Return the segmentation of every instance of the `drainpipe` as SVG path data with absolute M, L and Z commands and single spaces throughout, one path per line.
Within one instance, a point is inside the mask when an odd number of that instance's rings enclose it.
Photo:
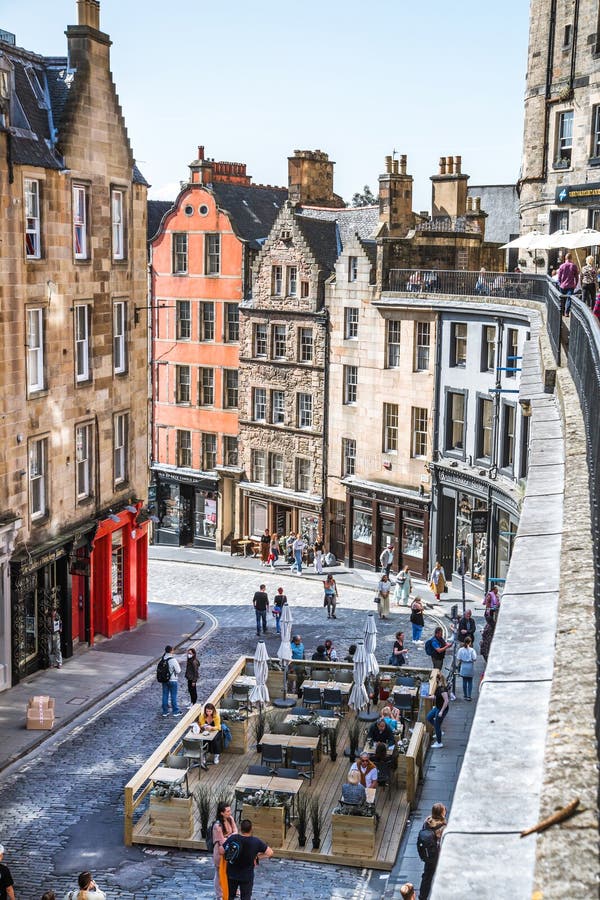
M 442 336 L 442 316 L 439 312 L 435 321 L 436 333 L 435 362 L 435 374 L 432 411 L 433 427 L 431 459 L 434 464 L 437 460 L 439 452 L 439 417 L 441 382 Z M 432 548 L 434 544 L 431 532 L 432 528 L 433 512 L 435 511 L 436 530 L 439 534 L 439 480 L 435 464 L 432 468 L 432 499 L 429 526 L 430 530 L 429 551 L 428 573 L 432 571 L 433 565 L 433 556 L 439 556 L 439 549 L 435 540 L 436 553 L 432 555 Z
M 330 336 L 330 321 L 327 308 L 323 308 L 323 313 L 324 319 L 323 323 L 324 333 L 324 361 L 323 384 L 323 396 L 324 400 L 323 409 L 322 448 L 322 496 L 323 500 L 321 512 L 322 522 L 321 536 L 323 541 L 325 541 L 325 531 L 329 532 L 329 523 L 326 517 L 327 509 L 327 462 L 328 430 L 329 370 Z M 329 533 L 327 533 L 327 545 L 329 545 Z

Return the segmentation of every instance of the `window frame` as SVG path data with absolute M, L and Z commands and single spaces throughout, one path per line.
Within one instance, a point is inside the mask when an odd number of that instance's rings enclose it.
M 239 320 L 239 303 L 226 302 L 224 319 L 225 329 L 224 339 L 226 343 L 235 343 L 239 342 L 240 321 Z M 236 313 L 232 318 L 232 312 Z
M 178 468 L 192 468 L 193 457 L 192 456 L 192 435 L 189 429 L 178 429 L 176 431 L 176 464 Z
M 188 299 L 180 299 L 176 301 L 176 341 L 190 341 L 192 336 L 192 316 L 191 301 Z M 181 315 L 184 310 L 187 310 L 188 316 Z M 187 334 L 183 333 L 187 330 Z
M 126 238 L 125 227 L 125 190 L 120 187 L 115 187 L 111 189 L 111 228 L 112 250 L 112 257 L 114 261 L 121 261 L 126 260 L 127 256 L 125 238 Z M 117 203 L 115 209 L 115 201 L 120 198 Z
M 297 456 L 295 459 L 294 467 L 295 481 L 295 490 L 299 493 L 311 493 L 311 480 L 312 472 L 310 459 L 305 457 Z M 300 471 L 305 466 L 307 471 Z M 305 483 L 306 486 L 301 486 Z
M 454 321 L 450 323 L 450 359 L 449 363 L 450 367 L 462 368 L 466 368 L 467 363 L 468 345 L 468 322 Z M 459 343 L 464 345 L 464 358 L 459 361 L 458 346 Z M 464 336 L 459 336 L 456 331 L 460 329 L 464 328 Z
M 201 437 L 201 465 L 202 471 L 213 471 L 216 467 L 217 463 L 218 445 L 217 434 L 213 432 L 202 432 Z
M 44 307 L 26 307 L 27 360 L 26 366 L 27 370 L 27 394 L 30 395 L 46 389 L 44 350 Z M 30 324 L 33 317 L 37 320 L 37 345 L 32 346 L 31 343 L 32 330 Z M 32 381 L 32 372 L 33 368 L 31 360 L 35 357 L 35 367 L 38 377 L 36 381 Z
M 554 168 L 570 168 L 572 165 L 573 148 L 574 110 L 572 109 L 557 111 L 556 118 L 555 153 Z M 570 122 L 570 128 L 565 128 L 566 122 Z M 564 159 L 567 165 L 562 164 Z M 570 130 L 570 134 L 566 133 Z
M 418 319 L 415 323 L 414 340 L 415 344 L 414 361 L 414 372 L 430 372 L 431 344 L 431 322 Z M 427 366 L 421 365 L 420 353 L 426 353 L 427 359 Z M 427 342 L 423 342 L 423 335 L 419 333 L 421 328 L 427 333 Z
M 271 392 L 271 424 L 278 425 L 285 425 L 285 391 L 277 389 L 273 389 Z M 276 420 L 276 410 L 277 412 L 277 416 L 281 416 L 280 420 Z M 277 404 L 274 402 L 277 395 Z M 279 402 L 281 399 L 281 405 Z
M 493 442 L 494 412 L 494 399 L 487 394 L 481 393 L 477 393 L 476 397 L 477 407 L 476 432 L 475 455 L 478 464 L 491 466 L 492 462 Z M 489 427 L 484 427 L 484 410 L 489 409 Z M 489 432 L 489 454 L 485 454 L 485 437 Z
M 29 516 L 32 523 L 45 519 L 49 515 L 48 492 L 48 437 L 34 437 L 29 440 L 28 447 L 28 490 Z M 35 490 L 39 492 L 39 507 L 34 509 L 34 482 L 36 486 Z M 33 475 L 32 456 L 35 447 L 36 459 L 36 474 Z
M 215 277 L 221 275 L 221 235 L 219 232 L 205 233 L 205 275 L 209 277 Z
M 297 428 L 304 430 L 313 430 L 314 414 L 313 395 L 305 392 L 297 392 Z
M 92 309 L 91 304 L 87 302 L 74 304 L 74 334 L 75 356 L 75 379 L 77 384 L 83 384 L 91 382 L 92 378 L 91 361 L 91 313 Z M 84 349 L 81 358 L 85 364 L 84 371 L 79 372 L 79 358 L 78 347 L 80 344 Z M 85 323 L 85 335 L 82 337 L 78 337 L 79 331 L 79 327 L 83 320 Z M 82 320 L 80 317 L 80 310 L 86 311 Z
M 286 270 L 286 289 L 288 297 L 297 297 L 298 293 L 298 266 L 288 266 Z
M 427 458 L 428 452 L 429 437 L 428 430 L 429 412 L 428 408 L 422 407 L 411 407 L 411 458 L 418 459 Z
M 252 422 L 262 422 L 266 423 L 267 419 L 267 389 L 264 387 L 252 387 Z
M 75 425 L 75 492 L 77 504 L 93 498 L 93 465 L 94 451 L 93 442 L 92 423 L 88 421 Z M 81 448 L 85 443 L 85 456 L 80 456 L 80 448 L 79 433 L 85 434 L 85 440 L 81 442 Z M 83 491 L 82 488 L 82 473 L 83 475 Z
M 358 335 L 360 308 L 353 306 L 346 306 L 344 309 L 344 340 L 358 340 Z
M 223 435 L 223 463 L 225 466 L 234 467 L 234 468 L 239 466 L 239 441 L 237 435 Z M 231 453 L 235 453 L 235 462 L 232 461 Z M 235 450 L 232 449 L 235 441 Z
M 204 366 L 199 367 L 198 390 L 198 407 L 214 407 L 215 403 L 215 371 L 214 367 L 209 367 Z
M 496 325 L 483 324 L 481 335 L 481 355 L 480 372 L 496 372 L 496 359 L 497 351 L 498 333 Z M 490 367 L 490 346 L 493 348 L 492 353 L 492 364 Z M 493 332 L 493 339 L 490 343 L 488 336 L 489 332 Z
M 355 438 L 342 438 L 341 445 L 342 458 L 341 467 L 341 478 L 352 476 L 356 474 L 356 455 L 357 443 Z
M 262 484 L 266 484 L 266 451 L 251 448 L 250 461 L 251 459 L 251 480 L 256 483 Z M 260 472 L 263 477 L 258 477 Z
M 283 266 L 275 264 L 271 266 L 271 292 L 272 296 L 277 297 L 283 296 Z
M 298 359 L 300 363 L 307 364 L 312 364 L 314 361 L 314 333 L 313 328 L 307 327 L 300 327 L 298 331 Z
M 505 374 L 506 378 L 516 378 L 517 372 L 507 370 L 512 367 L 518 368 L 519 360 L 513 357 L 518 357 L 519 353 L 519 329 L 512 326 L 506 326 L 506 341 L 505 364 L 506 369 Z
M 231 369 L 225 368 L 223 371 L 223 409 L 238 409 L 239 403 L 239 373 L 238 369 Z M 229 379 L 235 375 L 235 386 L 229 384 Z M 230 401 L 234 394 L 235 403 Z
M 382 452 L 386 454 L 398 454 L 399 432 L 399 404 L 384 402 L 382 412 Z M 392 420 L 395 416 L 395 426 Z
M 592 110 L 591 145 L 590 154 L 590 158 L 596 160 L 600 160 L 600 103 L 598 103 L 593 105 Z
M 189 237 L 187 232 L 171 232 L 171 274 L 178 276 L 187 276 L 189 268 Z M 180 240 L 184 247 L 177 247 Z
M 115 486 L 124 484 L 127 482 L 129 474 L 129 462 L 128 458 L 129 446 L 129 414 L 125 412 L 113 414 L 113 480 Z
M 468 406 L 468 390 L 454 387 L 445 387 L 445 418 L 444 441 L 444 451 L 447 455 L 462 459 L 466 459 L 467 418 Z M 462 447 L 456 446 L 454 440 L 454 431 L 455 421 L 460 423 L 460 419 L 454 419 L 453 400 L 454 397 L 462 397 L 462 443 Z
M 39 179 L 25 177 L 23 183 L 25 223 L 25 255 L 27 260 L 38 260 L 42 258 L 41 237 L 41 213 L 40 190 L 40 183 Z M 32 237 L 32 252 L 29 252 L 28 245 L 28 237 Z M 35 204 L 35 211 L 30 205 Z M 30 189 L 35 184 L 35 190 Z M 34 215 L 28 215 L 31 211 Z
M 188 364 L 175 364 L 175 405 L 188 406 L 191 404 L 191 366 Z
M 72 184 L 72 212 L 73 254 L 75 261 L 86 261 L 90 260 L 89 247 L 89 187 L 85 184 L 77 182 Z M 79 234 L 80 240 L 78 250 L 78 236 Z
M 500 468 L 508 474 L 512 475 L 515 469 L 517 420 L 517 416 L 516 403 L 509 401 L 503 399 L 501 409 L 501 463 Z M 512 435 L 509 437 L 507 426 L 509 419 L 512 419 Z M 512 442 L 512 458 L 508 461 L 508 447 L 510 442 Z
M 253 356 L 256 358 L 267 358 L 268 354 L 268 327 L 267 323 L 260 322 L 254 324 L 253 335 Z M 264 344 L 264 352 L 259 352 L 259 341 L 261 346 Z M 259 335 L 259 330 L 260 332 L 260 338 Z
M 358 279 L 358 256 L 348 256 L 348 283 L 355 283 Z
M 210 300 L 202 300 L 200 303 L 199 340 L 201 343 L 214 342 L 215 340 L 216 313 L 215 308 L 215 302 Z
M 127 336 L 127 302 L 124 300 L 115 300 L 113 303 L 113 366 L 114 374 L 119 375 L 127 373 L 128 369 Z M 120 355 L 120 364 L 116 363 Z
M 386 321 L 386 369 L 399 369 L 401 358 L 401 330 L 402 321 L 399 319 L 388 318 Z
M 358 380 L 358 366 L 352 365 L 343 365 L 343 397 L 342 399 L 343 405 L 357 405 Z
M 279 323 L 271 325 L 271 358 L 275 360 L 280 360 L 282 361 L 287 359 L 287 326 L 284 324 Z
M 269 452 L 269 485 L 276 487 L 284 487 L 284 458 L 282 453 L 274 452 Z

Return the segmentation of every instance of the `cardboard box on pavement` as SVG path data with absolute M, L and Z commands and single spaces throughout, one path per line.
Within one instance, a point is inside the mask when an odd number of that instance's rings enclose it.
M 44 695 L 30 698 L 28 705 L 26 716 L 26 730 L 52 730 L 55 719 L 55 703 L 54 699 Z

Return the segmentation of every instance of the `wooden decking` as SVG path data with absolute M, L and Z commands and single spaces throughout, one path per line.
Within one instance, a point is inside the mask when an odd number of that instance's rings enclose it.
M 374 855 L 363 857 L 333 856 L 331 850 L 332 835 L 331 814 L 337 804 L 351 763 L 342 753 L 347 744 L 347 718 L 341 721 L 338 731 L 338 750 L 340 754 L 335 762 L 323 754 L 316 766 L 312 785 L 307 780 L 301 791 L 318 798 L 325 815 L 320 850 L 312 850 L 311 828 L 309 821 L 307 845 L 300 849 L 294 821 L 288 826 L 284 847 L 275 848 L 276 856 L 334 864 L 353 865 L 387 871 L 392 870 L 409 812 L 406 793 L 401 785 L 377 789 L 376 810 L 380 818 L 376 832 Z M 190 792 L 198 785 L 198 773 L 203 784 L 209 785 L 217 797 L 233 787 L 250 765 L 260 763 L 260 754 L 252 751 L 243 755 L 230 754 L 225 751 L 218 766 L 210 765 L 207 772 L 194 768 L 189 776 Z M 151 833 L 147 808 L 133 826 L 132 843 L 205 850 L 206 846 L 200 832 L 200 822 L 197 810 L 194 810 L 194 832 L 191 838 L 165 837 Z M 211 811 L 211 821 L 215 818 Z

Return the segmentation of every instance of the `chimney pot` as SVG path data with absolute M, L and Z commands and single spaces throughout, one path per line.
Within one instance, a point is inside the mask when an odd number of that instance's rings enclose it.
M 472 211 L 473 207 L 473 199 L 471 196 L 467 196 L 466 203 L 466 207 L 467 211 Z
M 100 7 L 99 0 L 77 0 L 78 25 L 83 26 L 87 26 L 99 31 L 99 15 Z
M 473 199 L 474 205 L 474 209 L 476 212 L 480 212 L 481 208 L 481 199 L 480 197 L 476 197 L 474 198 Z
M 406 175 L 407 163 L 407 156 L 405 155 L 401 155 L 400 158 L 400 174 L 405 175 Z
M 451 155 L 446 158 L 447 168 L 447 174 L 452 175 L 450 174 L 454 174 L 454 159 Z
M 385 161 L 386 173 L 391 174 L 392 172 L 392 157 L 393 156 L 389 155 L 385 157 Z
M 199 144 L 198 149 L 198 159 L 200 160 L 204 160 L 204 146 Z
M 392 168 L 393 174 L 398 174 L 399 170 L 399 161 L 395 159 L 393 159 L 392 164 Z
M 458 155 L 454 157 L 455 169 L 456 174 L 461 174 L 462 158 L 460 155 Z
M 445 175 L 446 173 L 446 158 L 444 157 L 440 157 L 439 164 L 439 174 L 441 175 Z

